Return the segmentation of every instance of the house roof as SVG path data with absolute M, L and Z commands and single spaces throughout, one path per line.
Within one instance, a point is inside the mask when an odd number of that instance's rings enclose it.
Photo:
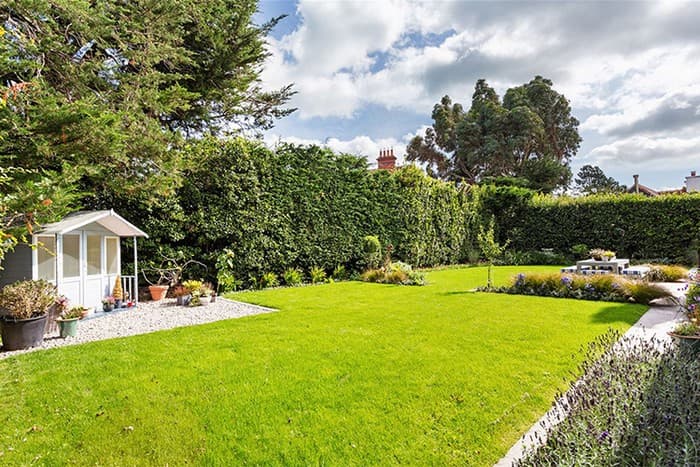
M 99 211 L 82 211 L 70 214 L 63 219 L 57 222 L 45 225 L 36 233 L 41 234 L 54 234 L 63 235 L 92 223 L 96 223 L 120 237 L 149 237 L 146 233 L 139 229 L 112 210 L 101 210 Z
M 640 184 L 638 184 L 638 192 L 647 196 L 654 197 L 659 196 L 660 193 L 644 185 Z M 627 189 L 628 194 L 629 193 L 634 193 L 636 192 L 635 187 L 634 185 Z

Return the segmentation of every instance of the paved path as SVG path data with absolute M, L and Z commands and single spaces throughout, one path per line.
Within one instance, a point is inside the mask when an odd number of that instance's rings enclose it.
M 635 336 L 651 340 L 653 337 L 661 342 L 671 339 L 666 333 L 671 330 L 680 322 L 686 319 L 685 315 L 677 305 L 670 304 L 665 306 L 653 306 L 625 333 L 624 337 Z M 520 459 L 524 456 L 525 452 L 535 445 L 533 440 L 538 439 L 545 440 L 547 429 L 563 420 L 566 414 L 557 409 L 558 405 L 552 408 L 533 425 L 528 432 L 523 435 L 501 460 L 496 463 L 494 467 L 511 467 L 515 461 Z M 682 296 L 684 292 L 681 288 L 684 284 L 670 283 L 661 285 L 672 291 L 675 296 Z

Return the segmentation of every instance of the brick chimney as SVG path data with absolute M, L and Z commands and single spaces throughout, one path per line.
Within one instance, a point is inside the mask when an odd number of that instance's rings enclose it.
M 634 186 L 633 184 L 634 192 L 635 193 L 639 193 L 639 176 L 640 175 L 637 174 L 633 175 L 634 181 Z
M 389 149 L 381 149 L 379 156 L 377 160 L 378 165 L 378 169 L 390 170 L 394 170 L 396 166 L 396 162 L 397 158 L 395 157 L 393 152 L 393 148 Z

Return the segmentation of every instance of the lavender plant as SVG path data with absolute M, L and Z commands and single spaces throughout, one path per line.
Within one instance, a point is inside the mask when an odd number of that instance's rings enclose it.
M 592 344 L 585 352 L 585 362 L 578 370 L 585 375 L 554 405 L 558 411 L 569 415 L 547 431 L 546 439 L 531 439 L 539 447 L 514 464 L 520 466 L 565 465 L 589 465 L 596 466 L 619 465 L 700 465 L 700 379 L 700 362 L 695 355 L 664 341 L 626 338 L 615 344 L 618 336 L 611 332 Z

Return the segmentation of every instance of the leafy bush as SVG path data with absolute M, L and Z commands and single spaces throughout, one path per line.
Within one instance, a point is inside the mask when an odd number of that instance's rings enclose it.
M 225 271 L 219 271 L 217 275 L 218 290 L 222 293 L 236 291 L 242 284 L 241 280 L 237 280 L 233 273 Z
M 297 286 L 301 284 L 303 280 L 303 274 L 299 269 L 295 268 L 288 268 L 283 272 L 282 277 L 285 284 L 289 286 Z
M 55 286 L 44 280 L 32 280 L 30 281 L 19 281 L 4 287 L 0 292 L 0 309 L 6 310 L 8 316 L 16 320 L 27 319 L 36 316 L 41 316 L 47 313 L 50 306 L 55 303 L 58 297 Z
M 324 269 L 316 266 L 315 266 L 310 269 L 310 276 L 312 284 L 323 283 L 326 279 L 327 275 Z
M 362 246 L 363 260 L 365 267 L 369 269 L 378 268 L 382 260 L 382 250 L 380 242 L 377 236 L 369 235 L 363 238 Z
M 416 271 L 408 264 L 401 262 L 390 262 L 386 267 L 377 269 L 372 269 L 365 271 L 362 276 L 362 280 L 368 282 L 387 283 L 403 285 L 425 285 L 425 277 L 423 273 Z
M 279 284 L 278 275 L 273 272 L 267 272 L 262 275 L 259 282 L 259 287 L 264 288 L 273 287 L 277 287 Z
M 334 280 L 339 281 L 347 279 L 348 275 L 346 268 L 344 265 L 337 265 L 334 269 L 331 276 Z
M 650 269 L 644 279 L 651 282 L 674 282 L 686 278 L 688 274 L 688 269 L 682 266 L 676 265 L 649 265 Z
M 579 259 L 583 259 L 588 257 L 589 248 L 586 244 L 580 243 L 571 247 L 571 252 Z
M 202 288 L 203 284 L 203 282 L 199 280 L 187 280 L 182 283 L 182 285 L 184 288 L 186 293 L 191 294 L 198 291 Z
M 495 264 L 506 265 L 562 265 L 568 263 L 569 259 L 566 255 L 545 251 L 533 251 L 527 252 L 512 250 L 506 250 L 503 255 L 503 259 L 499 261 L 495 261 Z
M 700 450 L 697 435 L 700 422 L 700 359 L 667 343 L 634 337 L 624 339 L 622 343 L 614 345 L 620 335 L 611 332 L 591 345 L 585 353 L 585 362 L 571 379 L 577 380 L 581 370 L 585 373 L 581 380 L 571 385 L 564 398 L 557 401 L 556 408 L 568 416 L 548 429 L 545 443 L 514 465 L 521 466 L 567 465 L 698 465 Z M 528 440 L 539 444 L 538 439 Z

